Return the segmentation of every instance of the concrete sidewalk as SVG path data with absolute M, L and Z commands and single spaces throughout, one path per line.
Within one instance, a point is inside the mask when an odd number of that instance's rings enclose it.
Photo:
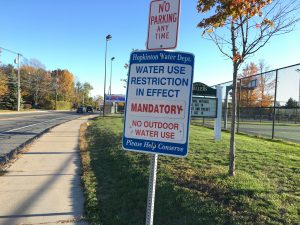
M 54 128 L 33 143 L 28 152 L 24 153 L 8 170 L 6 174 L 0 177 L 0 225 L 43 224 L 88 224 L 82 220 L 84 199 L 80 182 L 80 166 L 79 141 L 79 128 L 81 124 L 87 121 L 87 119 L 95 116 L 84 117 L 65 123 Z

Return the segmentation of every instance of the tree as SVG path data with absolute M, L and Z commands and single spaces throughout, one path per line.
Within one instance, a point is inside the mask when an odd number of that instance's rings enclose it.
M 298 107 L 298 102 L 292 98 L 290 97 L 285 105 L 285 107 L 290 108 L 294 108 Z
M 91 98 L 90 96 L 90 91 L 94 89 L 90 83 L 86 82 L 82 84 L 78 79 L 75 85 L 75 95 L 74 102 L 76 106 L 81 105 L 94 105 L 92 96 Z
M 253 62 L 246 64 L 238 78 L 241 82 L 237 84 L 238 88 L 237 92 L 240 99 L 240 107 L 270 107 L 272 103 L 273 99 L 273 95 L 269 94 L 271 90 L 274 90 L 275 82 L 275 78 L 269 73 L 264 73 L 266 67 L 264 62 L 261 59 L 258 66 Z M 258 72 L 261 74 L 259 76 Z
M 82 93 L 83 95 L 83 104 L 85 104 L 85 103 L 89 105 L 91 105 L 93 101 L 93 100 L 94 99 L 89 97 L 91 89 L 92 91 L 93 89 L 92 85 L 87 82 L 86 81 L 83 85 Z M 87 102 L 84 101 L 87 100 Z
M 7 94 L 8 90 L 7 79 L 6 75 L 0 70 L 0 98 L 6 94 Z
M 17 108 L 18 99 L 17 98 L 18 93 L 17 82 L 17 78 L 15 72 L 14 74 L 14 69 L 12 65 L 8 65 L 5 69 L 7 76 L 7 85 L 8 89 L 7 93 L 3 96 L 2 101 L 0 104 L 0 108 L 14 110 Z
M 58 96 L 60 100 L 70 102 L 73 100 L 74 96 L 74 77 L 72 73 L 67 70 L 58 70 L 58 92 Z
M 50 93 L 50 74 L 42 68 L 26 65 L 21 67 L 21 77 L 22 95 L 25 101 L 26 102 L 37 107 L 41 105 L 45 104 L 46 101 L 49 100 Z
M 275 0 L 272 4 L 272 0 L 209 0 L 198 0 L 197 8 L 199 13 L 209 13 L 206 17 L 201 20 L 198 26 L 204 30 L 202 35 L 207 34 L 210 40 L 214 41 L 220 52 L 231 60 L 233 69 L 232 102 L 231 130 L 230 145 L 230 152 L 229 175 L 235 176 L 235 143 L 236 121 L 236 103 L 237 77 L 238 71 L 243 62 L 250 56 L 266 45 L 267 42 L 274 36 L 287 33 L 293 30 L 294 24 L 299 21 L 299 18 L 295 18 L 298 9 L 297 0 Z

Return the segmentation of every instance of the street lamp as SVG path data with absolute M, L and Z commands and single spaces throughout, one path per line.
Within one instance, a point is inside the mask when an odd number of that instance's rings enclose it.
M 107 50 L 107 46 L 108 40 L 109 42 L 112 38 L 112 37 L 110 34 L 106 36 L 106 40 L 105 55 L 105 70 L 104 85 L 104 95 L 103 110 L 103 117 L 105 114 L 105 103 L 106 87 L 106 66 Z
M 110 80 L 109 93 L 111 96 L 112 92 L 111 94 L 111 89 L 112 75 L 112 63 L 115 58 L 116 57 L 112 57 L 111 60 L 111 67 Z

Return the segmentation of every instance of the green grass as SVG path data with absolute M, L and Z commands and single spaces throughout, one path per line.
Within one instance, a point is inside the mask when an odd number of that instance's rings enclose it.
M 154 224 L 160 225 L 233 224 L 300 224 L 300 145 L 275 142 L 237 134 L 236 163 L 236 177 L 227 176 L 228 166 L 229 136 L 226 132 L 222 133 L 222 141 L 216 143 L 213 139 L 213 130 L 197 126 L 191 126 L 189 152 L 188 157 L 183 159 L 164 156 L 159 156 L 155 205 Z M 86 208 L 87 216 L 94 224 L 109 225 L 138 225 L 145 224 L 146 205 L 149 169 L 149 155 L 121 150 L 122 127 L 122 118 L 99 118 L 90 125 L 85 133 L 85 141 L 84 154 L 88 154 L 90 158 L 83 161 L 84 169 L 83 179 L 86 191 Z

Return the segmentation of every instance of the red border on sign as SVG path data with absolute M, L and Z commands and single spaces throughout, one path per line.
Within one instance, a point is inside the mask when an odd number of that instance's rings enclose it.
M 152 3 L 160 1 L 166 1 L 164 0 L 152 0 L 150 4 L 150 8 L 148 20 L 148 29 L 147 42 L 146 46 L 147 50 L 154 50 L 171 49 L 175 49 L 177 47 L 178 35 L 179 24 L 180 12 L 180 0 L 178 0 L 178 13 L 177 28 L 176 37 L 175 46 L 170 47 L 166 48 L 150 48 L 148 47 L 150 32 L 150 20 L 151 12 L 152 6 L 151 8 Z

